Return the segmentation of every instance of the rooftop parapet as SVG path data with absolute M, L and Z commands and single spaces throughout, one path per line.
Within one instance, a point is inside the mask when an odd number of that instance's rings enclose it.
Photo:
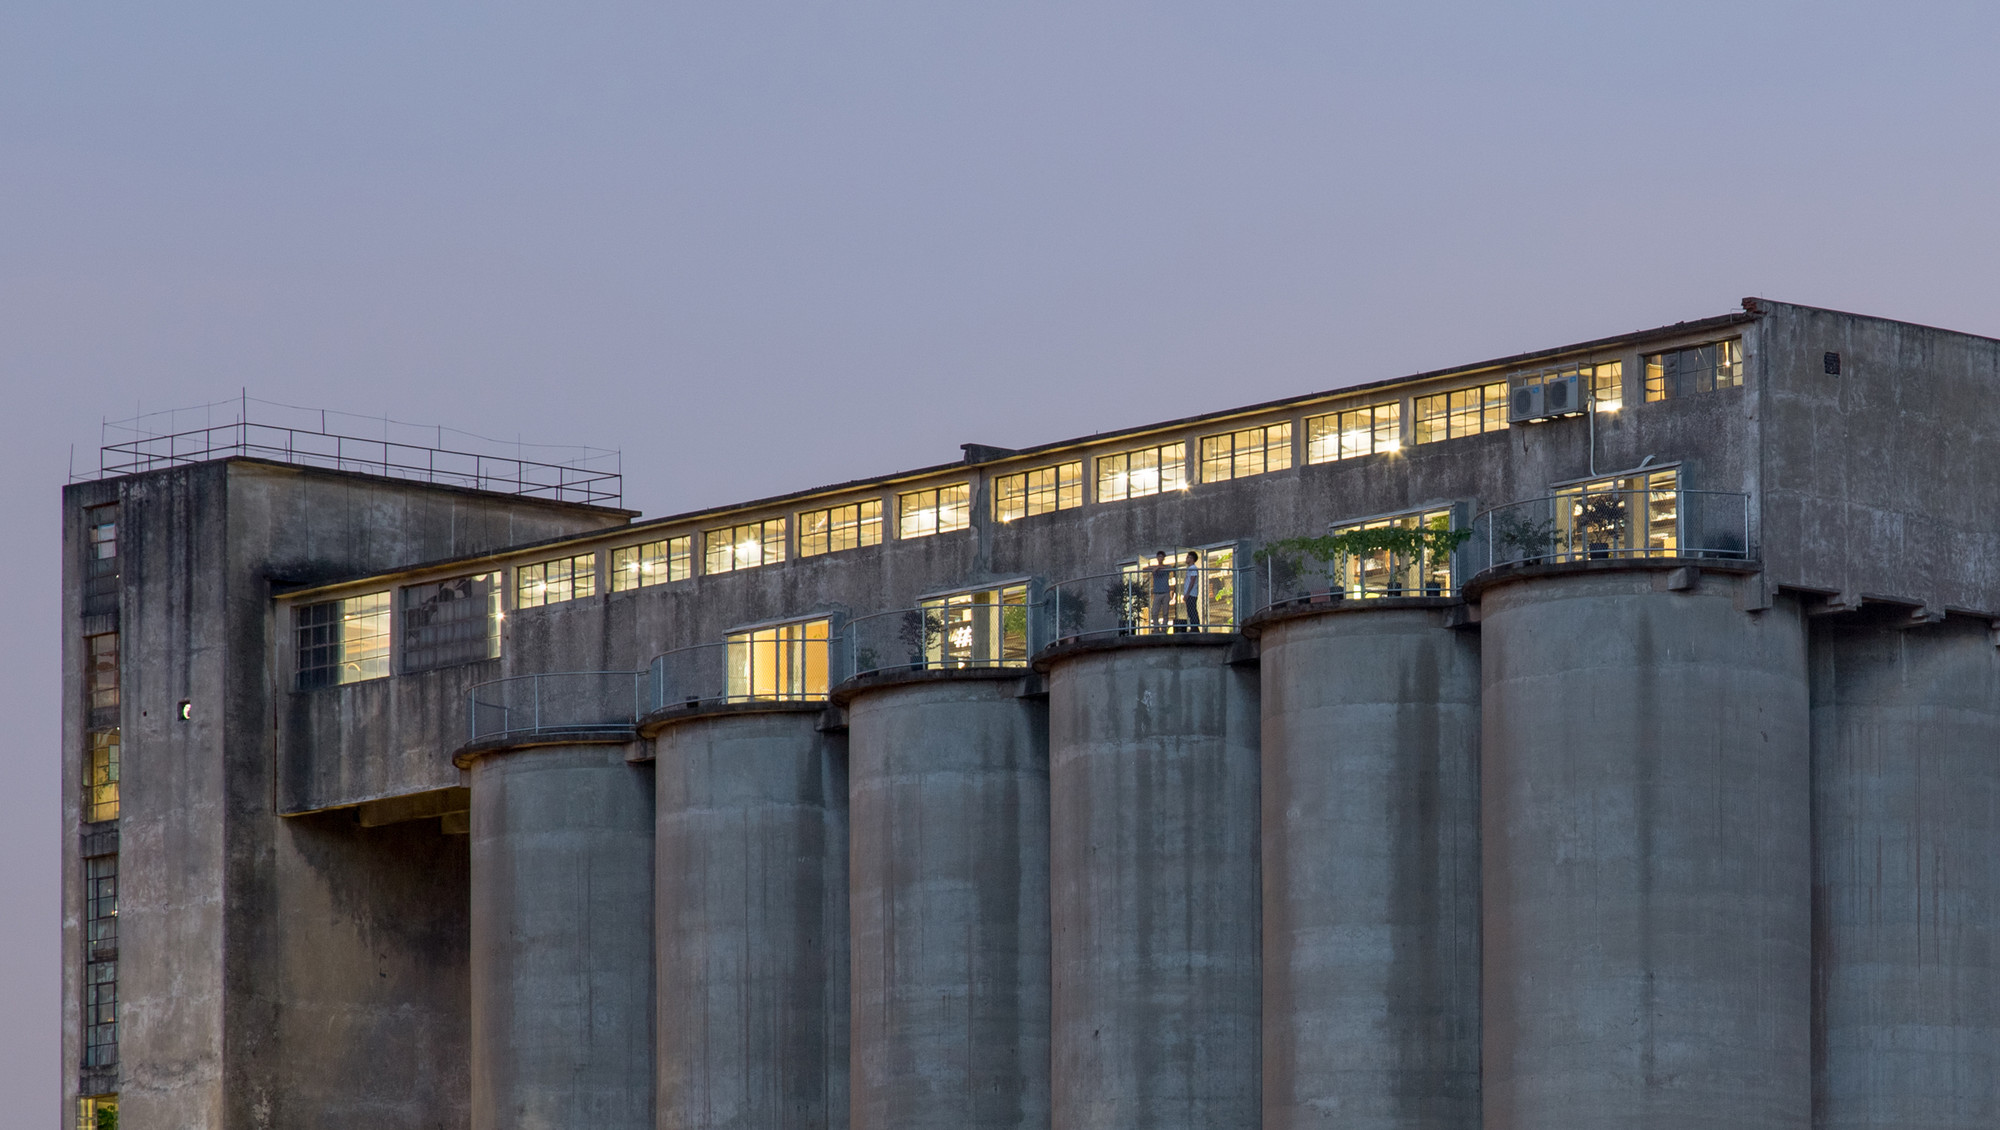
M 510 443 L 452 429 L 264 401 L 246 396 L 196 407 L 153 412 L 101 424 L 100 466 L 95 473 L 72 474 L 72 480 L 118 477 L 238 456 L 485 491 L 545 498 L 553 501 L 615 507 L 622 502 L 622 453 L 589 447 Z M 525 457 L 530 448 L 541 458 Z

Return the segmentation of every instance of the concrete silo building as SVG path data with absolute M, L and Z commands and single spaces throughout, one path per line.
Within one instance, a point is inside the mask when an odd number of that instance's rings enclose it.
M 1469 1130 L 1989 1128 L 2000 1124 L 2000 341 L 1908 324 L 1754 299 L 1720 317 L 1014 451 L 966 444 L 964 461 L 655 520 L 616 508 L 615 482 L 400 449 L 369 453 L 247 423 L 125 445 L 65 494 L 64 1121 L 223 1128 L 1230 1130 Z

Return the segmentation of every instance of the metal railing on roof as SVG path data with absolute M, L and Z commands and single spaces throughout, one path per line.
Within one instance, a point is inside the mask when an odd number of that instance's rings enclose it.
M 915 606 L 848 619 L 841 642 L 845 649 L 847 670 L 853 676 L 880 672 L 1025 667 L 1034 651 L 1047 642 L 1044 617 L 1037 614 L 1037 606 L 1023 600 L 1011 601 L 934 600 Z
M 1662 558 L 1748 559 L 1751 551 L 1747 493 L 1688 490 L 1579 490 L 1500 505 L 1477 515 L 1473 537 L 1465 546 L 1467 570 L 1474 575 L 1500 566 L 1599 560 Z
M 1134 565 L 1112 572 L 1062 580 L 1050 586 L 1042 601 L 1047 621 L 1045 640 L 1058 641 L 1103 637 L 1235 632 L 1250 594 L 1244 591 L 1256 574 L 1240 568 L 1191 567 L 1168 562 L 1162 565 Z
M 245 455 L 291 464 L 593 505 L 617 506 L 622 500 L 622 459 L 619 452 L 584 447 L 547 449 L 576 453 L 565 462 L 525 458 L 521 446 L 444 428 L 415 426 L 387 419 L 278 404 L 247 398 L 104 423 L 98 478 L 120 476 Z M 213 423 L 216 408 L 233 410 L 234 420 Z M 446 445 L 447 433 L 467 449 Z M 379 435 L 349 434 L 364 430 L 380 431 Z M 266 418 L 251 419 L 253 410 Z

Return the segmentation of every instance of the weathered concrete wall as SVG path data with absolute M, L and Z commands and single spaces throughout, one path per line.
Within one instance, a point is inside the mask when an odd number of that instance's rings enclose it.
M 529 748 L 479 757 L 472 763 L 470 1107 L 472 1130 L 566 1130 L 576 1126 L 646 1130 L 653 1126 L 653 782 L 647 765 L 627 763 L 627 745 L 607 744 Z
M 1264 1130 L 1290 1130 L 1337 1125 L 1347 1130 L 1475 1130 L 1479 1125 L 1479 640 L 1476 632 L 1445 627 L 1443 608 L 1362 608 L 1271 622 L 1261 634 Z
M 1966 1130 L 2000 1125 L 2000 656 L 1983 623 L 1952 619 L 1938 626 L 1903 631 L 1820 621 L 1813 632 L 1813 734 L 1816 944 L 1814 1041 L 1815 1127 L 1824 1130 Z
M 288 814 L 358 804 L 366 801 L 461 785 L 459 771 L 442 754 L 468 741 L 467 704 L 473 686 L 498 677 L 503 664 L 496 659 L 299 692 L 284 687 L 278 698 L 277 757 L 278 811 Z
M 1709 573 L 1692 593 L 1656 591 L 1653 573 L 1626 570 L 1554 576 L 1489 588 L 1482 602 L 1483 1100 L 1487 1130 L 1718 1126 L 1803 1130 L 1810 1125 L 1810 844 L 1806 641 L 1801 616 L 1789 598 L 1763 614 L 1738 611 L 1742 582 Z
M 1020 696 L 1021 680 L 962 677 L 864 690 L 849 702 L 852 984 L 852 1126 L 857 1130 L 919 1130 L 947 1126 L 978 1130 L 1046 1130 L 1049 1124 L 1049 794 L 1046 705 Z
M 1259 1126 L 1259 1030 L 1258 705 L 1255 672 L 1226 664 L 1227 646 L 1173 645 L 1087 652 L 1062 659 L 1049 670 L 1050 728 L 1052 983 L 1052 1126 L 1057 1130 L 1253 1130 Z
M 1945 609 L 2000 612 L 2000 460 L 2000 341 L 1903 323 L 1775 303 L 1760 303 L 1772 311 L 1759 326 L 1766 383 L 1762 459 L 1767 567 L 1774 582 L 1857 597 L 1886 596 Z M 1825 353 L 1840 353 L 1840 375 L 1825 374 Z
M 725 713 L 675 722 L 654 737 L 657 796 L 657 1126 L 662 1130 L 748 1130 L 776 1126 L 814 1130 L 848 1125 L 847 779 L 844 741 L 816 730 L 817 709 Z

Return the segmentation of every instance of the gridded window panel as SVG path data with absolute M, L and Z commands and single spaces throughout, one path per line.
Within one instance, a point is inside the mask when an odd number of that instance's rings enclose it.
M 830 620 L 816 619 L 726 635 L 728 667 L 728 696 L 732 699 L 769 699 L 788 700 L 824 698 L 828 694 L 829 676 Z
M 1743 378 L 1742 354 L 1740 338 L 1685 349 L 1649 355 L 1645 358 L 1644 391 L 1646 401 L 1651 402 L 1682 397 L 1722 389 L 1741 387 Z
M 87 738 L 89 743 L 85 756 L 82 802 L 82 821 L 97 822 L 118 819 L 120 809 L 120 730 L 114 729 L 92 731 Z
M 704 531 L 705 573 L 718 574 L 783 562 L 786 558 L 787 520 L 782 517 Z
M 1355 597 L 1410 596 L 1441 596 L 1453 593 L 1451 555 L 1425 549 L 1410 553 L 1382 549 L 1341 555 L 1332 563 L 1345 593 Z M 1334 535 L 1364 530 L 1389 529 L 1449 531 L 1454 523 L 1450 509 L 1439 509 L 1412 513 L 1334 527 Z
M 1622 361 L 1611 361 L 1590 366 L 1584 366 L 1584 372 L 1594 408 L 1601 412 L 1616 412 L 1623 406 L 1623 370 Z
M 1507 425 L 1507 382 L 1501 381 L 1479 386 L 1416 398 L 1414 404 L 1414 443 L 1422 444 L 1505 429 Z
M 1307 463 L 1316 464 L 1400 450 L 1400 403 L 1386 403 L 1314 417 L 1307 421 Z
M 958 483 L 940 487 L 901 493 L 898 497 L 898 538 L 917 538 L 967 529 L 970 524 L 970 484 Z
M 296 686 L 301 690 L 351 683 L 387 676 L 390 672 L 391 610 L 388 591 L 295 608 Z
M 516 567 L 516 608 L 539 607 L 594 596 L 596 589 L 596 554 L 589 553 Z
M 1292 465 L 1291 424 L 1287 422 L 1249 428 L 1200 438 L 1202 482 L 1217 482 L 1287 469 Z
M 108 1067 L 117 1065 L 118 1009 L 117 960 L 87 961 L 84 968 L 84 1067 Z
M 120 659 L 118 634 L 114 632 L 86 636 L 88 672 L 88 705 L 92 712 L 115 710 L 120 704 Z
M 416 671 L 498 657 L 500 653 L 501 581 L 499 573 L 485 573 L 402 589 L 403 669 Z
M 84 895 L 86 960 L 95 961 L 115 958 L 118 944 L 118 857 L 114 854 L 85 858 Z
M 680 536 L 634 546 L 620 547 L 612 551 L 611 574 L 611 587 L 614 592 L 626 591 L 686 579 L 692 574 L 692 536 Z
M 996 589 L 954 594 L 922 601 L 919 609 L 925 664 L 931 667 L 957 667 L 1025 664 L 1028 654 L 1028 586 L 1014 585 Z
M 1139 498 L 1186 488 L 1186 443 L 1175 443 L 1097 457 L 1097 501 L 1104 502 Z
M 855 503 L 798 513 L 799 555 L 805 557 L 880 544 L 882 539 L 881 500 L 870 499 Z
M 116 609 L 120 571 L 118 559 L 118 507 L 116 503 L 87 508 L 84 513 L 85 545 L 83 612 L 88 616 Z
M 78 1101 L 78 1115 L 76 1130 L 117 1130 L 118 1101 L 115 1093 L 80 1097 Z
M 994 518 L 1002 523 L 1057 511 L 1078 508 L 1082 505 L 1082 462 L 1075 461 L 997 477 L 993 480 Z

